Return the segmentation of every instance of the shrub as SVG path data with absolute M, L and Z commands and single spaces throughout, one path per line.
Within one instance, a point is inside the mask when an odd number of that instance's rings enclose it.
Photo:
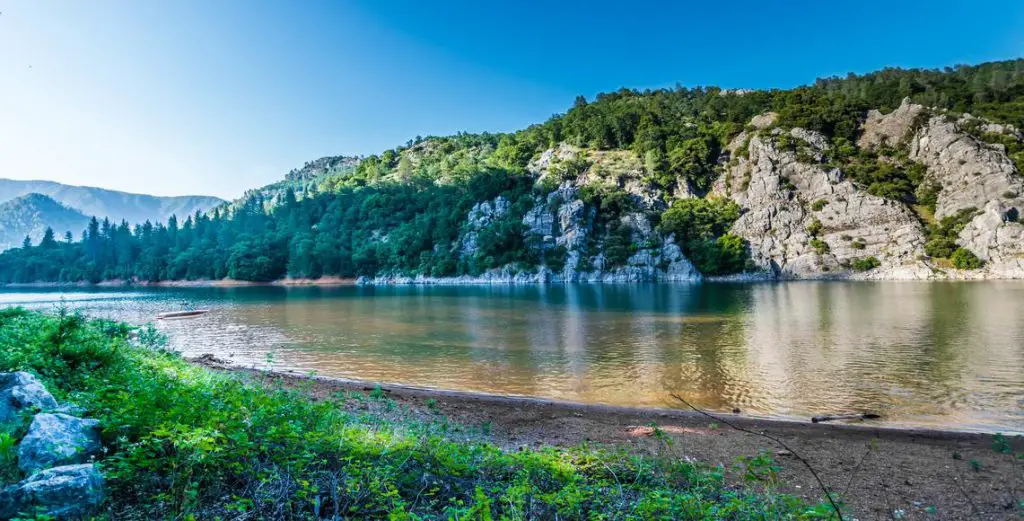
M 740 214 L 739 206 L 733 201 L 725 198 L 691 198 L 675 202 L 661 217 L 661 222 L 658 226 L 659 231 L 666 234 L 673 234 L 680 243 L 684 252 L 690 259 L 701 273 L 712 275 L 723 275 L 742 271 L 749 256 L 748 249 L 743 239 L 727 232 Z
M 812 237 L 816 237 L 822 233 L 823 229 L 823 225 L 820 220 L 814 219 L 811 224 L 807 227 L 807 231 Z
M 829 245 L 824 241 L 817 238 L 813 238 L 809 243 L 815 250 L 819 255 L 827 254 L 830 250 Z
M 811 206 L 812 211 L 821 211 L 829 202 L 823 199 L 820 199 L 813 202 Z
M 879 267 L 881 263 L 876 257 L 872 256 L 864 258 L 856 259 L 850 264 L 854 271 L 863 272 Z
M 962 247 L 955 250 L 951 256 L 950 259 L 954 267 L 958 269 L 969 270 L 978 269 L 984 266 L 984 261 L 977 257 L 974 253 L 967 249 Z

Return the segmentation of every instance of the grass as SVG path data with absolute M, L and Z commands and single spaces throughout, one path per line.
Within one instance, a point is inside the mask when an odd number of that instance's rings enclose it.
M 101 420 L 108 455 L 100 462 L 109 484 L 109 499 L 98 519 L 386 519 L 390 520 L 665 519 L 830 519 L 833 515 L 824 504 L 809 504 L 776 492 L 774 477 L 734 486 L 727 483 L 724 469 L 668 458 L 660 460 L 589 448 L 505 451 L 485 441 L 491 425 L 462 428 L 435 416 L 428 420 L 401 413 L 379 388 L 360 397 L 339 395 L 316 402 L 304 393 L 201 368 L 163 349 L 162 337 L 152 330 L 60 312 L 50 315 L 16 309 L 0 309 L 0 371 L 24 370 L 38 375 L 59 400 L 74 402 L 85 409 L 84 415 Z M 347 412 L 340 402 L 347 399 L 386 404 L 373 412 Z M 0 473 L 10 481 L 18 477 L 12 458 L 0 457 Z M 13 439 L 23 434 L 23 427 L 9 434 Z

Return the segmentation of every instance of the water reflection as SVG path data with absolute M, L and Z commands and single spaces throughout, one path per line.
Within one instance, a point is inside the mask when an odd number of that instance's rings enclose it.
M 185 300 L 216 311 L 196 320 L 162 323 L 174 346 L 189 355 L 211 352 L 243 364 L 263 366 L 272 351 L 277 365 L 347 377 L 625 405 L 673 406 L 668 393 L 681 393 L 700 406 L 722 410 L 738 407 L 748 413 L 804 417 L 819 413 L 876 410 L 895 424 L 1024 431 L 1024 323 L 1021 319 L 1024 284 L 1009 282 L 959 283 L 807 283 L 601 286 L 591 285 L 508 287 L 253 288 L 68 293 L 68 305 L 94 313 L 142 323 Z M 57 292 L 0 293 L 0 305 L 53 306 Z

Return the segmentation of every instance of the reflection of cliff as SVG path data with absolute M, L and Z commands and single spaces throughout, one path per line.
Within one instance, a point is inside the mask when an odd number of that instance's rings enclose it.
M 1012 353 L 1012 344 L 1024 334 L 1012 310 L 984 311 L 994 303 L 991 285 L 939 284 L 854 284 L 808 283 L 753 286 L 753 304 L 746 321 L 746 337 L 753 369 L 747 377 L 762 381 L 770 396 L 764 405 L 766 411 L 789 412 L 881 411 L 900 416 L 941 415 L 976 400 L 1009 399 L 990 396 L 992 385 L 1012 388 L 1024 379 L 1019 372 L 1021 352 Z M 977 382 L 979 373 L 989 376 L 989 382 Z M 984 408 L 984 403 L 973 403 L 973 408 Z
M 667 393 L 677 391 L 703 407 L 724 411 L 736 406 L 748 413 L 807 415 L 819 412 L 878 410 L 893 418 L 921 423 L 948 421 L 971 424 L 1022 424 L 1020 382 L 1024 380 L 1024 324 L 1017 303 L 1024 300 L 1024 287 L 1016 283 L 803 283 L 740 285 L 559 285 L 543 286 L 355 288 L 248 294 L 207 301 L 217 311 L 197 320 L 163 324 L 171 333 L 174 347 L 185 347 L 191 355 L 211 352 L 242 364 L 265 367 L 265 353 L 275 352 L 276 366 L 316 371 L 320 374 L 451 388 L 533 395 L 581 401 L 629 405 L 674 406 Z

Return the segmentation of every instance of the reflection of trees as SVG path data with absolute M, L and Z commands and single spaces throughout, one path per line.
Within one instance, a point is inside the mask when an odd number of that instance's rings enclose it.
M 309 289 L 248 288 L 201 295 L 219 309 L 206 320 L 182 324 L 175 343 L 194 352 L 232 352 L 260 365 L 267 350 L 276 350 L 278 365 L 317 370 L 322 374 L 633 405 L 669 405 L 665 394 L 678 391 L 702 407 L 792 415 L 880 408 L 891 417 L 956 413 L 978 418 L 986 405 L 1005 416 L 1021 397 L 1019 382 L 1024 380 L 1024 322 L 1015 303 L 1024 299 L 1024 286 L 1012 283 L 945 284 L 941 283 L 804 283 L 743 285 L 587 285 Z

